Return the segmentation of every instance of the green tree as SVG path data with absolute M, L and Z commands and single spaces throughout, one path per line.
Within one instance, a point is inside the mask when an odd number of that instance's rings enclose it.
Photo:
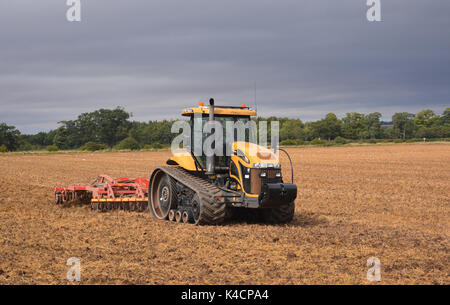
M 427 139 L 434 138 L 443 138 L 448 136 L 449 134 L 448 132 L 449 128 L 445 126 L 432 126 L 430 127 L 422 127 L 418 129 L 415 133 L 415 137 L 418 138 L 429 138 Z
M 313 132 L 314 136 L 318 137 L 322 139 L 326 139 L 331 140 L 335 138 L 341 134 L 342 123 L 341 122 L 334 113 L 328 113 L 324 119 L 317 121 L 312 123 L 312 127 L 314 130 Z
M 356 139 L 360 138 L 367 137 L 368 133 L 368 127 L 367 122 L 365 119 L 365 115 L 357 112 L 353 112 L 351 113 L 347 113 L 345 117 L 342 120 L 343 125 L 342 126 L 342 134 L 345 138 L 350 139 Z
M 374 139 L 379 138 L 381 138 L 382 134 L 381 123 L 380 119 L 382 114 L 378 112 L 374 112 L 369 114 L 364 117 L 365 123 L 367 127 L 367 132 L 368 138 Z
M 450 107 L 447 107 L 443 112 L 440 119 L 440 124 L 443 125 L 450 125 Z
M 319 134 L 318 136 L 317 131 L 314 125 L 314 122 L 306 122 L 304 126 L 304 140 L 308 140 L 309 141 L 314 139 L 315 138 L 319 137 Z
M 47 136 L 47 133 L 45 132 L 40 132 L 34 135 L 21 135 L 22 142 L 29 144 L 33 146 L 45 146 L 45 140 Z
M 88 113 L 84 113 L 78 116 L 77 120 L 71 121 L 61 121 L 60 124 L 62 124 L 64 128 L 64 132 L 60 131 L 59 137 L 56 141 L 65 141 L 65 147 L 78 147 L 90 141 L 98 143 L 103 143 L 111 147 L 123 139 L 127 137 L 132 124 L 128 120 L 132 114 L 126 112 L 123 108 L 118 107 L 112 110 L 108 109 L 101 109 Z
M 61 127 L 57 129 L 55 135 L 53 139 L 53 144 L 62 149 L 70 149 L 71 147 L 70 143 L 68 143 L 68 133 L 66 128 L 65 127 Z
M 7 147 L 8 151 L 16 151 L 20 144 L 20 132 L 13 126 L 9 126 L 5 123 L 1 123 L 0 126 L 0 145 L 4 145 Z
M 111 147 L 116 143 L 121 140 L 127 137 L 129 126 L 130 128 L 130 123 L 128 120 L 131 114 L 125 112 L 123 108 L 119 107 L 113 110 L 103 109 L 98 110 L 94 112 L 94 116 L 98 134 L 99 142 L 104 143 Z
M 93 151 L 104 150 L 108 148 L 106 144 L 100 144 L 93 142 L 88 142 L 86 143 L 80 147 L 80 150 L 87 151 Z
M 403 139 L 410 138 L 412 135 L 414 131 L 414 122 L 413 120 L 415 116 L 413 114 L 406 112 L 402 112 L 400 113 L 396 113 L 392 116 L 393 128 L 398 131 L 402 138 Z
M 122 150 L 136 150 L 140 149 L 140 145 L 139 144 L 135 139 L 131 137 L 127 137 L 114 147 L 117 149 Z
M 171 127 L 174 121 L 169 121 L 165 120 L 163 121 L 149 121 L 148 123 L 140 122 L 132 122 L 131 127 L 129 131 L 129 135 L 134 138 L 140 143 L 144 145 L 156 143 L 156 142 L 164 144 L 170 144 L 172 140 L 176 135 L 171 133 Z
M 51 152 L 55 152 L 59 150 L 58 146 L 54 145 L 50 145 L 46 147 L 47 151 Z
M 415 125 L 417 128 L 426 127 L 428 128 L 435 124 L 439 121 L 439 117 L 440 116 L 436 115 L 434 111 L 429 109 L 425 109 L 416 114 L 414 121 Z
M 56 136 L 57 130 L 52 130 L 47 133 L 46 134 L 43 145 L 46 146 L 53 145 L 55 134 Z
M 304 133 L 303 129 L 304 125 L 302 121 L 298 119 L 291 119 L 282 124 L 280 128 L 280 138 L 281 140 L 292 139 L 301 139 L 304 137 Z

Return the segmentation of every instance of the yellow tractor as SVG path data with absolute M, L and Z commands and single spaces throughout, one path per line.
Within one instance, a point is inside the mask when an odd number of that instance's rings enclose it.
M 297 187 L 293 182 L 292 162 L 290 162 L 292 183 L 284 183 L 279 159 L 274 150 L 246 141 L 236 141 L 227 142 L 231 147 L 229 155 L 220 156 L 214 155 L 194 155 L 194 149 L 190 146 L 183 151 L 175 153 L 167 162 L 167 166 L 162 166 L 155 169 L 150 177 L 149 190 L 149 209 L 154 217 L 161 220 L 168 220 L 199 225 L 214 225 L 223 223 L 227 219 L 250 213 L 268 223 L 286 223 L 292 220 L 294 213 L 295 206 L 294 202 L 297 196 Z M 246 125 L 257 112 L 244 105 L 239 107 L 225 106 L 214 106 L 214 99 L 210 99 L 210 105 L 206 106 L 202 103 L 197 107 L 187 108 L 182 111 L 182 115 L 190 118 L 189 124 L 193 128 L 195 123 L 203 126 L 209 122 L 218 122 L 225 128 L 225 122 L 240 122 Z M 195 132 L 191 130 L 190 143 L 203 141 L 208 134 Z

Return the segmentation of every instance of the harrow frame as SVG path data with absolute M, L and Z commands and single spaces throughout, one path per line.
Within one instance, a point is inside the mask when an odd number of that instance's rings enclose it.
M 75 185 L 64 187 L 55 187 L 54 194 L 56 204 L 70 204 L 74 203 L 85 204 L 90 204 L 92 210 L 104 211 L 120 209 L 127 210 L 145 211 L 148 207 L 148 196 L 149 180 L 141 177 L 137 178 L 126 178 L 128 177 L 113 178 L 104 174 L 99 176 L 89 185 Z

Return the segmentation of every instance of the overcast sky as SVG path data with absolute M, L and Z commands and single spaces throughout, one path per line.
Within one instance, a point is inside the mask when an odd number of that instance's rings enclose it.
M 217 104 L 254 105 L 254 85 L 256 81 L 258 113 L 262 116 L 276 115 L 300 118 L 305 121 L 318 119 L 333 111 L 340 117 L 347 112 L 382 112 L 384 120 L 389 120 L 393 113 L 399 111 L 415 112 L 428 107 L 440 113 L 450 105 L 450 0 L 381 0 L 383 21 L 370 23 L 366 18 L 366 0 L 153 0 L 82 0 L 81 22 L 69 23 L 66 18 L 66 0 L 0 0 L 0 121 L 17 127 L 25 134 L 57 128 L 59 120 L 75 119 L 80 113 L 103 108 L 113 108 L 120 105 L 133 114 L 133 119 L 142 121 L 179 118 L 181 109 L 214 96 Z

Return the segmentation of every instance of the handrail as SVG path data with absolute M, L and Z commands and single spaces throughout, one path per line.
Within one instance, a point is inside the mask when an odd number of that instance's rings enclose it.
M 278 150 L 283 151 L 287 156 L 289 160 L 291 168 L 291 182 L 293 185 L 294 181 L 294 173 L 292 161 L 290 157 L 290 156 L 287 151 L 281 148 L 278 148 Z

